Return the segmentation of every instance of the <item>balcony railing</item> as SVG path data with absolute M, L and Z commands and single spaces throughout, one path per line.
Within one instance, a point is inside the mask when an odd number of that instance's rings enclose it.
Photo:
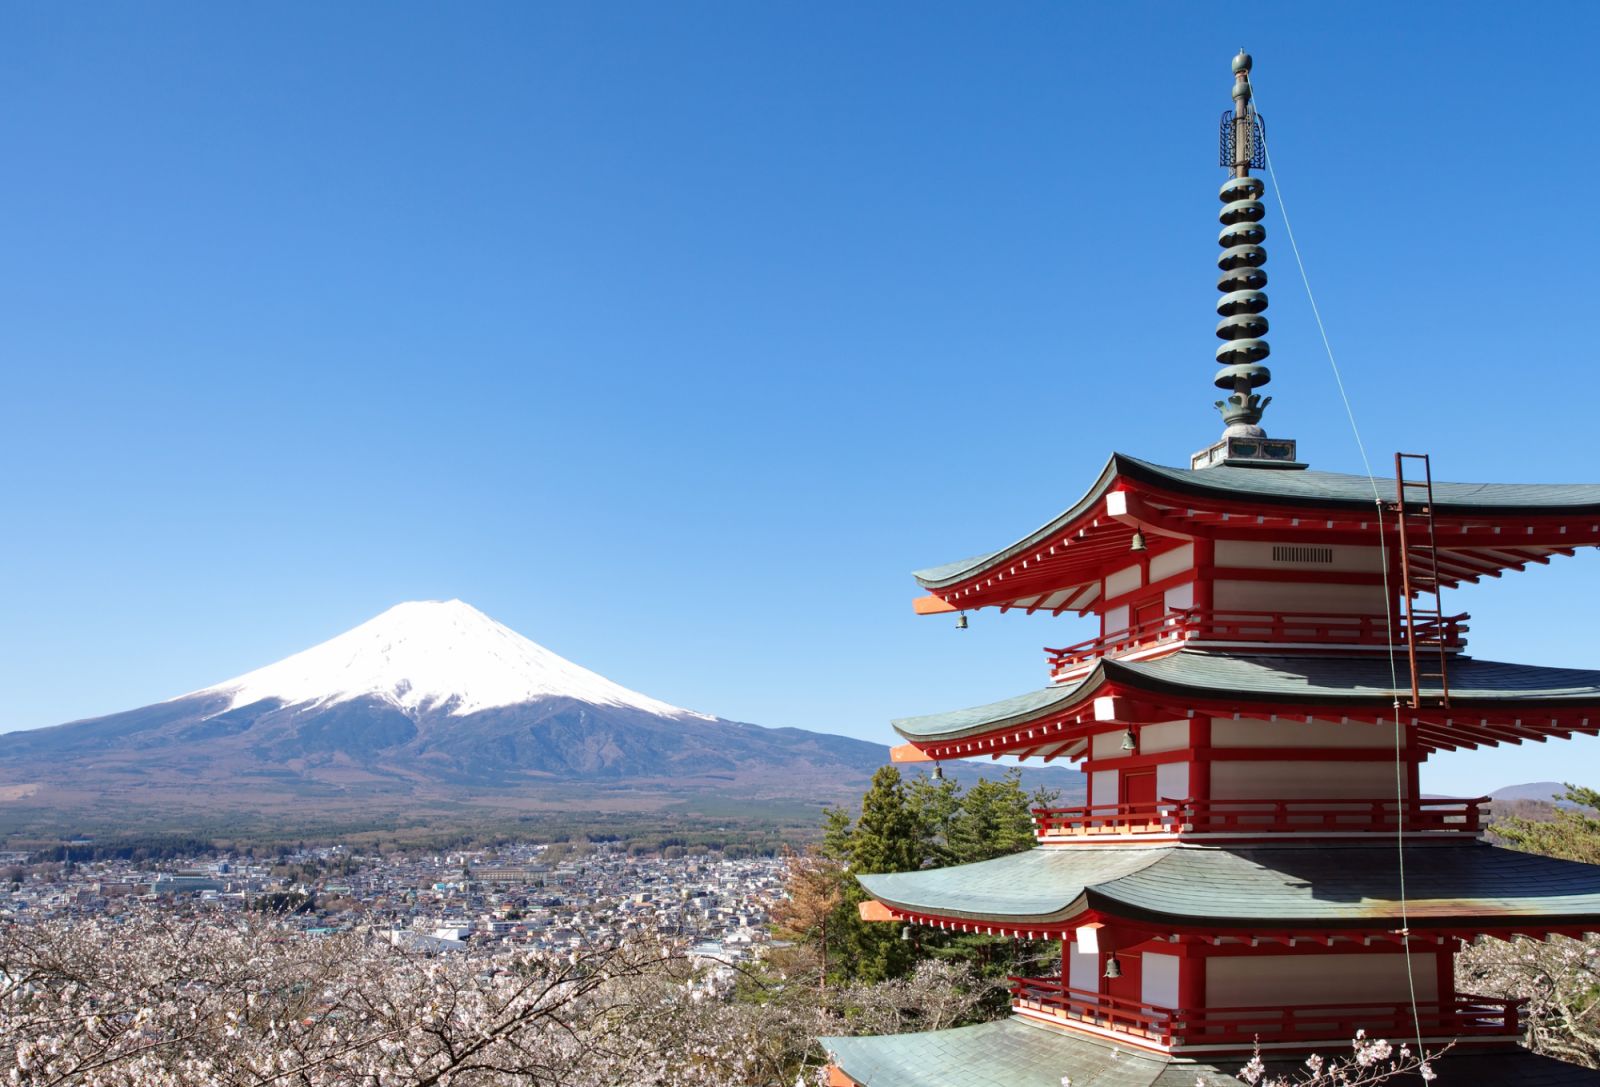
M 1231 642 L 1326 645 L 1403 646 L 1413 637 L 1405 626 L 1393 626 L 1383 616 L 1297 614 L 1269 612 L 1180 609 L 1065 648 L 1045 648 L 1053 678 L 1060 679 L 1080 671 L 1102 657 L 1193 640 Z M 1418 622 L 1414 637 L 1433 646 L 1442 641 L 1446 648 L 1455 649 L 1465 646 L 1466 613 Z
M 1036 835 L 1039 841 L 1133 835 L 1327 833 L 1409 832 L 1476 835 L 1482 828 L 1481 806 L 1489 802 L 1489 797 L 1465 798 L 1421 798 L 1402 801 L 1362 799 L 1163 800 L 1150 804 L 1124 804 L 1032 809 Z
M 1410 1002 L 1353 1002 L 1336 1004 L 1215 1008 L 1192 1010 L 1173 1009 L 1075 989 L 1065 985 L 1062 978 L 1009 977 L 1014 1006 L 1148 1040 L 1165 1047 L 1207 1046 L 1252 1047 L 1258 1039 L 1263 1044 L 1290 1042 L 1348 1042 L 1360 1029 L 1374 1037 L 1409 1037 L 1415 1030 Z M 1521 1002 L 1463 994 L 1445 1001 L 1418 1002 L 1417 1011 L 1423 1036 L 1431 1038 L 1498 1038 L 1518 1035 Z

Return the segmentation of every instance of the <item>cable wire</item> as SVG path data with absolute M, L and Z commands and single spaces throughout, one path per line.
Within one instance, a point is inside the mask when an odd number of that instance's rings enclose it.
M 1289 243 L 1373 494 L 1386 610 L 1390 631 L 1395 630 L 1396 618 L 1390 584 L 1383 499 L 1318 305 L 1292 227 L 1273 162 L 1269 143 L 1263 138 L 1262 144 L 1267 171 Z M 1400 932 L 1419 1061 L 1425 1057 L 1410 942 L 1408 898 L 1406 889 L 1404 832 L 1406 805 L 1397 658 L 1394 640 L 1391 634 L 1388 651 L 1393 699 L 1395 792 L 1397 805 L 1395 838 L 1401 923 Z M 1253 80 L 1251 86 L 1253 101 L 1260 102 Z M 1396 517 L 1405 517 L 1403 502 Z M 1400 555 L 1400 562 L 1408 561 L 1408 556 Z

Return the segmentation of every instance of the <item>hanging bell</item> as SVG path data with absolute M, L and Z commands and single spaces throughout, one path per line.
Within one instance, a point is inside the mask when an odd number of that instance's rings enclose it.
M 1137 553 L 1147 551 L 1147 545 L 1141 530 L 1136 529 L 1132 536 L 1131 540 L 1130 551 Z
M 1130 726 L 1125 732 L 1121 741 L 1121 750 L 1125 752 L 1135 752 L 1138 748 L 1137 738 Z
M 912 926 L 907 925 L 902 928 L 900 939 L 905 942 L 909 942 L 913 940 L 913 931 Z
M 1122 977 L 1122 971 L 1119 960 L 1114 954 L 1107 959 L 1104 973 L 1104 977 L 1108 979 L 1116 979 Z
M 964 630 L 968 628 L 968 617 L 963 611 L 958 617 L 956 621 L 956 629 L 960 630 Z
M 944 773 L 941 764 L 936 763 L 932 771 L 932 776 L 933 780 L 938 781 L 944 780 Z

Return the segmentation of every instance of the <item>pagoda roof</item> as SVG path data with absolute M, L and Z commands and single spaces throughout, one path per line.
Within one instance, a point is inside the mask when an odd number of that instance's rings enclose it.
M 1217 1067 L 1134 1050 L 1105 1041 L 1013 1017 L 981 1024 L 939 1031 L 867 1037 L 826 1037 L 818 1039 L 840 1069 L 865 1087 L 948 1087 L 952 1084 L 1016 1087 L 1060 1087 L 1069 1074 L 1073 1083 L 1105 1084 L 1109 1087 L 1194 1087 L 1196 1074 L 1203 1074 L 1218 1087 L 1241 1085 L 1241 1081 Z
M 948 1087 L 954 1083 L 974 1087 L 1060 1087 L 1067 1075 L 1074 1084 L 1093 1084 L 1097 1087 L 1194 1087 L 1197 1076 L 1213 1087 L 1244 1087 L 1234 1074 L 1244 1062 L 1243 1056 L 1199 1062 L 1135 1050 L 1128 1046 L 1016 1017 L 940 1031 L 861 1037 L 826 1037 L 819 1039 L 837 1067 L 864 1087 Z M 1516 1047 L 1496 1050 L 1454 1050 L 1435 1063 L 1447 1074 L 1472 1072 L 1473 1087 L 1593 1087 L 1600 1082 L 1600 1073 Z M 1301 1055 L 1276 1057 L 1269 1051 L 1263 1059 L 1269 1078 L 1293 1076 L 1304 1067 Z M 1395 1082 L 1418 1083 L 1416 1076 Z
M 1102 659 L 1077 682 L 1049 687 L 989 704 L 932 715 L 897 719 L 891 724 L 903 737 L 921 746 L 952 742 L 1055 721 L 1087 709 L 1092 699 L 1109 690 L 1170 701 L 1167 714 L 1245 712 L 1264 706 L 1318 708 L 1347 714 L 1365 710 L 1368 716 L 1388 716 L 1398 691 L 1388 658 L 1380 655 L 1250 655 L 1185 648 L 1162 657 L 1136 661 Z M 1467 711 L 1521 711 L 1524 707 L 1600 707 L 1600 670 L 1514 664 L 1457 656 L 1449 662 L 1449 698 L 1462 729 L 1470 729 L 1476 718 Z M 1442 692 L 1436 680 L 1422 679 L 1423 698 L 1437 700 Z M 1462 733 L 1463 743 L 1494 743 L 1493 733 Z M 1442 720 L 1451 711 L 1429 710 L 1425 716 Z M 1024 746 L 1020 742 L 1007 745 L 1006 751 Z
M 1402 924 L 1399 874 L 1392 851 L 1372 845 L 1153 848 L 1040 848 L 972 864 L 913 872 L 858 876 L 859 883 L 875 898 L 901 914 L 1015 926 L 1057 927 L 1089 912 L 1160 925 L 1252 930 L 1393 928 Z M 1406 871 L 1406 916 L 1412 929 L 1469 927 L 1477 931 L 1505 926 L 1600 927 L 1600 867 L 1474 843 L 1431 846 Z
M 1384 502 L 1394 501 L 1395 480 L 1343 473 L 1222 466 L 1194 469 L 1163 466 L 1115 452 L 1084 496 L 1052 520 L 1013 543 L 992 552 L 914 572 L 922 587 L 953 602 L 958 594 L 966 606 L 984 606 L 991 594 L 966 585 L 973 579 L 1010 572 L 1009 566 L 1033 559 L 1041 568 L 1070 562 L 1069 553 L 1050 550 L 1075 540 L 1080 561 L 1100 561 L 1118 551 L 1127 552 L 1126 534 L 1132 532 L 1132 515 L 1107 515 L 1104 499 L 1114 491 L 1129 490 L 1157 497 L 1165 503 L 1163 515 L 1175 531 L 1205 534 L 1204 513 L 1219 510 L 1274 510 L 1287 517 L 1319 511 L 1355 526 L 1374 519 L 1374 485 Z M 1522 484 L 1433 482 L 1434 517 L 1455 522 L 1465 518 L 1553 521 L 1600 517 L 1600 484 Z M 1489 540 L 1441 538 L 1441 546 L 1468 548 L 1469 553 L 1459 572 L 1465 581 L 1528 561 L 1542 561 L 1579 543 L 1576 533 L 1558 532 L 1520 541 L 1502 536 Z M 1506 548 L 1522 550 L 1523 555 L 1504 555 Z

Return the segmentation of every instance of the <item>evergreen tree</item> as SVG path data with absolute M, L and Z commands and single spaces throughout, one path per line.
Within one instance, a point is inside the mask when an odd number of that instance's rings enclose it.
M 928 854 L 920 820 L 908 801 L 905 785 L 897 768 L 890 766 L 879 769 L 862 801 L 861 814 L 850 836 L 848 858 L 851 875 L 913 871 L 921 868 Z M 859 906 L 870 898 L 856 879 L 847 881 L 833 928 L 839 933 L 839 973 L 853 980 L 872 983 L 904 975 L 916 961 L 912 943 L 901 939 L 901 926 L 860 920 Z
M 1020 769 L 1011 768 L 1000 781 L 980 780 L 961 797 L 958 810 L 948 829 L 948 849 L 952 863 L 962 864 L 991 859 L 1032 848 L 1036 840 L 1030 812 L 1038 798 L 1030 797 L 1020 786 Z
M 823 838 L 817 849 L 821 855 L 841 864 L 847 864 L 851 857 L 851 844 L 854 831 L 854 825 L 847 811 L 840 808 L 824 808 Z
M 939 867 L 960 863 L 951 847 L 952 830 L 961 815 L 963 800 L 958 782 L 951 778 L 936 779 L 926 774 L 919 774 L 907 784 L 908 801 L 922 825 L 922 833 L 933 865 Z

